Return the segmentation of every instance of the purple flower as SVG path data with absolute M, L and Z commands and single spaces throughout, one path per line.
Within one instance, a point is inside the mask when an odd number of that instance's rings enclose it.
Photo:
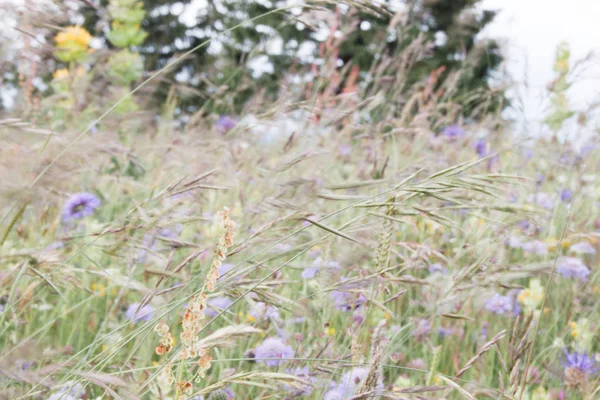
M 255 361 L 264 363 L 268 366 L 278 366 L 282 360 L 288 359 L 293 357 L 295 353 L 292 347 L 285 344 L 283 340 L 279 338 L 274 337 L 272 338 L 268 338 L 255 349 Z
M 527 231 L 531 228 L 531 224 L 528 220 L 524 219 L 525 220 L 520 220 L 515 223 L 515 226 L 522 230 L 523 231 Z
M 429 320 L 425 319 L 420 319 L 417 323 L 411 335 L 415 337 L 419 340 L 421 340 L 429 334 L 431 330 L 431 324 Z
M 139 321 L 145 321 L 149 320 L 152 316 L 153 312 L 153 307 L 148 304 L 144 306 L 138 310 L 140 303 L 132 303 L 127 309 L 125 313 L 125 317 L 135 323 Z
M 442 274 L 446 274 L 448 273 L 448 269 L 444 267 L 439 263 L 434 263 L 428 269 L 431 274 L 438 273 Z
M 523 244 L 523 243 L 520 238 L 520 237 L 514 235 L 510 235 L 505 241 L 505 245 L 506 244 L 510 247 L 515 249 L 522 248 Z
M 312 391 L 312 387 L 311 382 L 313 384 L 317 382 L 316 378 L 310 375 L 309 369 L 306 365 L 305 367 L 298 367 L 291 371 L 288 370 L 287 372 L 302 380 L 310 384 L 301 385 L 300 387 L 295 386 L 295 387 L 284 383 L 283 388 L 294 397 L 301 396 L 306 396 L 310 395 Z
M 352 398 L 360 388 L 368 375 L 368 368 L 354 368 L 353 370 L 344 374 L 341 379 L 339 384 L 333 386 L 324 396 L 324 400 L 343 400 Z M 372 397 L 379 397 L 379 396 L 383 390 L 383 382 L 377 382 L 376 391 L 379 394 Z
M 438 330 L 439 335 L 443 337 L 444 338 L 452 335 L 453 333 L 453 329 L 451 328 L 439 327 Z
M 520 289 L 514 289 L 509 291 L 507 295 L 512 299 L 512 308 L 513 306 L 512 312 L 514 316 L 516 316 L 521 313 L 521 308 L 518 300 L 518 296 L 521 291 Z
M 546 209 L 553 209 L 554 207 L 554 201 L 551 197 L 551 196 L 546 193 L 540 192 L 537 193 L 529 195 L 528 199 L 528 203 L 532 203 Z
M 233 300 L 230 298 L 225 296 L 215 297 L 216 298 L 209 299 L 207 303 L 208 307 L 206 310 L 206 315 L 210 317 L 215 317 L 221 312 L 229 308 L 233 304 Z
M 536 176 L 535 181 L 537 186 L 541 186 L 543 182 L 544 182 L 546 178 L 544 174 L 540 173 L 537 173 Z
M 528 161 L 532 159 L 534 155 L 534 150 L 530 148 L 525 148 L 522 153 L 523 159 L 526 161 Z
M 358 309 L 365 303 L 367 299 L 362 293 L 342 291 L 332 291 L 330 296 L 334 303 L 334 308 L 344 311 L 349 311 Z
M 78 400 L 84 397 L 86 393 L 84 387 L 81 383 L 77 383 L 73 381 L 68 381 L 53 391 L 53 393 L 46 400 Z
M 600 369 L 600 365 L 597 365 L 595 361 L 586 353 L 579 354 L 578 352 L 570 353 L 565 348 L 564 353 L 564 357 L 561 361 L 561 363 L 565 369 L 565 380 L 567 384 L 572 387 L 581 386 L 585 384 L 588 376 L 596 374 Z
M 544 256 L 548 254 L 548 246 L 544 243 L 538 240 L 533 240 L 522 244 L 522 248 L 524 252 L 533 253 L 542 256 Z
M 101 200 L 93 194 L 85 192 L 79 192 L 71 195 L 67 200 L 63 208 L 62 217 L 64 221 L 68 221 L 72 219 L 80 219 L 93 214 L 96 209 L 101 205 Z
M 580 258 L 563 256 L 558 258 L 557 263 L 557 269 L 558 273 L 562 276 L 566 278 L 577 278 L 584 282 L 587 281 L 590 271 Z
M 572 191 L 568 189 L 563 189 L 560 196 L 562 202 L 569 203 L 572 201 L 573 197 L 573 193 Z
M 301 276 L 305 279 L 314 279 L 317 274 L 321 268 L 325 267 L 330 269 L 335 270 L 340 268 L 338 261 L 329 261 L 325 263 L 323 261 L 319 256 L 313 262 L 311 266 L 303 269 Z
M 249 313 L 249 315 L 258 320 L 260 319 L 267 318 L 272 320 L 276 320 L 280 319 L 280 315 L 276 307 L 267 304 L 263 302 L 259 302 L 254 305 Z
M 232 270 L 235 268 L 235 264 L 227 263 L 223 263 L 219 268 L 219 279 L 226 275 Z
M 237 120 L 233 117 L 226 115 L 222 115 L 218 120 L 215 125 L 218 131 L 223 134 L 228 132 L 233 129 L 236 125 L 237 124 Z
M 453 141 L 457 140 L 457 139 L 463 135 L 464 135 L 464 129 L 455 124 L 453 124 L 443 129 L 442 133 L 448 140 Z
M 20 359 L 16 361 L 15 362 L 15 366 L 16 368 L 21 370 L 24 371 L 31 367 L 35 365 L 35 362 L 26 360 Z
M 338 154 L 343 157 L 351 155 L 352 149 L 352 147 L 348 144 L 342 144 L 338 146 Z
M 579 156 L 582 158 L 584 158 L 588 155 L 593 151 L 595 150 L 596 146 L 596 145 L 592 143 L 588 143 L 581 148 L 579 152 Z
M 581 242 L 570 246 L 569 250 L 578 254 L 592 254 L 592 255 L 596 254 L 596 251 L 594 247 L 588 242 Z
M 513 299 L 509 296 L 503 296 L 497 293 L 495 293 L 493 297 L 490 298 L 485 301 L 485 307 L 487 310 L 500 315 L 508 314 L 513 312 Z
M 308 268 L 304 268 L 301 275 L 303 279 L 311 279 L 315 278 L 316 274 L 318 273 L 319 269 L 318 267 L 306 267 Z
M 476 153 L 482 158 L 487 156 L 488 152 L 488 146 L 486 141 L 482 138 L 480 138 L 475 142 L 474 146 L 473 146 Z

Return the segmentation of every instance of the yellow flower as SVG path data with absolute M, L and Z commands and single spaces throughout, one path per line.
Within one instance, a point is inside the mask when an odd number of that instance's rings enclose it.
M 531 311 L 535 310 L 539 306 L 543 299 L 544 295 L 544 290 L 539 279 L 532 279 L 528 288 L 521 291 L 518 296 L 518 301 L 524 306 L 526 310 Z
M 549 238 L 543 241 L 548 245 L 548 248 L 550 251 L 555 250 L 558 244 L 559 240 L 555 238 Z M 562 249 L 566 249 L 571 246 L 571 241 L 567 238 L 564 238 L 562 242 L 561 243 L 561 247 Z
M 60 69 L 59 69 L 53 73 L 53 77 L 55 80 L 59 80 L 68 78 L 69 77 L 69 73 L 68 69 L 64 68 Z
M 246 316 L 246 320 L 249 322 L 253 322 L 255 321 L 255 317 L 249 314 L 247 315 Z
M 99 283 L 94 283 L 91 285 L 91 289 L 93 293 L 97 295 L 102 297 L 105 296 L 106 292 L 106 289 L 104 285 Z
M 84 59 L 87 55 L 89 51 L 88 45 L 92 38 L 92 36 L 83 28 L 76 26 L 71 26 L 56 35 L 55 39 L 57 46 L 55 53 L 56 57 L 65 62 L 78 62 Z
M 56 35 L 55 40 L 59 48 L 70 48 L 75 47 L 83 49 L 87 48 L 92 37 L 88 31 L 78 26 L 71 26 Z
M 569 322 L 569 326 L 571 329 L 571 333 L 570 333 L 572 337 L 577 338 L 578 334 L 579 336 L 578 326 L 576 322 L 572 321 Z
M 331 327 L 327 328 L 325 328 L 325 335 L 331 336 L 335 336 L 335 328 Z

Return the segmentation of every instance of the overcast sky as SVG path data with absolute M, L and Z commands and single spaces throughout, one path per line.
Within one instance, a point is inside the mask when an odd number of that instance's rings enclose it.
M 543 117 L 547 97 L 546 85 L 554 78 L 553 63 L 556 46 L 562 41 L 566 41 L 571 45 L 572 61 L 584 57 L 591 51 L 600 56 L 600 1 L 596 0 L 483 0 L 483 7 L 501 10 L 496 21 L 487 28 L 484 34 L 491 37 L 504 37 L 507 41 L 506 45 L 507 67 L 513 77 L 522 83 L 526 80 L 530 88 L 528 93 L 522 86 L 518 91 L 524 96 L 525 116 L 535 128 L 535 122 Z M 584 107 L 595 101 L 600 100 L 600 58 L 596 57 L 571 89 L 570 94 L 574 107 Z

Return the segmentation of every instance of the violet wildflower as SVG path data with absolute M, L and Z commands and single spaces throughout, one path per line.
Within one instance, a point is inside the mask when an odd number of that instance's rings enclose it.
M 235 268 L 235 264 L 227 263 L 223 263 L 219 268 L 219 277 L 217 280 L 221 279 L 222 277 L 226 275 L 232 270 Z
M 535 204 L 540 207 L 547 209 L 553 209 L 554 207 L 554 201 L 551 196 L 546 193 L 542 192 L 539 192 L 534 194 L 530 194 L 528 198 L 528 203 L 532 203 Z
M 521 308 L 519 304 L 519 295 L 522 291 L 519 289 L 515 289 L 511 290 L 507 293 L 508 297 L 512 299 L 512 312 L 514 316 L 516 316 L 521 313 Z
M 318 257 L 312 262 L 311 267 L 307 267 L 302 270 L 301 277 L 304 279 L 311 279 L 315 278 L 315 277 L 319 271 L 319 268 L 322 262 L 322 258 Z
M 488 152 L 488 144 L 482 137 L 475 142 L 474 146 L 473 146 L 476 153 L 482 158 L 487 156 Z
M 557 269 L 558 273 L 562 276 L 566 278 L 577 278 L 584 282 L 587 281 L 590 271 L 580 258 L 563 256 L 558 258 L 557 263 Z
M 288 384 L 283 383 L 283 388 L 294 397 L 302 396 L 306 396 L 310 395 L 312 391 L 312 387 L 311 383 L 313 384 L 317 382 L 316 378 L 310 375 L 308 366 L 303 367 L 299 367 L 287 372 L 304 381 L 308 383 L 300 386 L 292 386 Z
M 565 189 L 561 191 L 561 193 L 560 197 L 562 202 L 569 203 L 572 201 L 573 197 L 573 192 L 569 189 Z
M 439 273 L 442 274 L 446 274 L 448 273 L 448 269 L 444 267 L 439 263 L 434 263 L 428 269 L 431 274 Z
M 416 337 L 419 341 L 423 339 L 430 333 L 431 329 L 431 324 L 429 320 L 425 319 L 420 319 L 417 323 L 412 333 L 412 336 Z
M 523 148 L 522 156 L 524 160 L 526 162 L 532 159 L 534 155 L 534 150 L 530 148 L 525 148 L 524 150 Z
M 223 134 L 228 132 L 233 129 L 236 125 L 237 124 L 237 120 L 233 117 L 226 115 L 222 115 L 217 121 L 215 125 L 218 131 Z
M 510 247 L 516 249 L 522 248 L 523 244 L 523 243 L 520 237 L 514 235 L 510 235 L 505 241 L 505 245 L 506 244 Z
M 325 395 L 324 400 L 340 400 L 349 399 L 356 395 L 356 394 L 361 387 L 368 374 L 368 368 L 354 368 L 353 370 L 344 374 L 341 379 L 339 384 L 332 387 Z M 377 394 L 373 396 L 374 398 L 380 396 L 383 389 L 383 382 L 377 382 L 376 390 Z
M 351 155 L 352 149 L 351 145 L 349 144 L 342 144 L 338 146 L 338 153 L 340 156 L 345 157 Z
M 593 255 L 597 253 L 594 247 L 588 242 L 581 242 L 570 246 L 569 250 L 575 253 L 580 254 L 589 254 Z
M 294 356 L 295 352 L 291 346 L 285 344 L 283 340 L 279 338 L 273 337 L 274 338 L 269 338 L 262 342 L 255 350 L 255 355 L 254 357 L 256 361 L 264 363 L 268 366 L 278 366 L 282 360 L 289 359 Z
M 334 308 L 344 311 L 349 311 L 359 309 L 366 302 L 367 298 L 361 293 L 342 291 L 332 291 L 330 296 L 334 303 Z
M 546 179 L 545 175 L 541 173 L 537 173 L 536 176 L 535 181 L 537 186 L 541 186 L 545 180 Z
M 234 398 L 234 394 L 232 390 L 228 388 L 221 388 L 223 389 L 218 389 L 212 392 L 208 395 L 207 400 L 233 400 Z M 202 400 L 204 399 L 202 396 Z
M 528 253 L 533 253 L 542 256 L 544 256 L 548 254 L 548 246 L 544 243 L 538 240 L 533 240 L 522 244 L 522 250 Z
M 228 309 L 233 303 L 233 301 L 231 298 L 224 296 L 219 296 L 221 297 L 216 297 L 208 300 L 207 303 L 208 308 L 205 311 L 207 316 L 211 317 L 215 317 L 224 310 Z
M 487 326 L 483 326 L 480 331 L 480 335 L 482 338 L 486 338 L 488 334 L 488 326 L 486 325 Z
M 249 315 L 255 319 L 259 320 L 265 318 L 272 320 L 280 320 L 280 315 L 276 307 L 267 304 L 263 302 L 259 302 L 254 305 L 249 313 Z
M 443 129 L 442 133 L 448 140 L 453 141 L 457 140 L 459 138 L 464 135 L 464 129 L 455 124 L 453 124 Z
M 101 204 L 101 200 L 93 194 L 85 192 L 79 192 L 71 195 L 67 200 L 63 208 L 62 215 L 63 221 L 68 221 L 74 219 L 80 219 L 92 215 Z
M 20 359 L 15 362 L 15 364 L 16 368 L 21 370 L 24 371 L 31 367 L 35 365 L 35 363 L 31 361 Z
M 340 269 L 340 264 L 336 261 L 329 261 L 325 263 L 319 256 L 313 262 L 311 266 L 303 269 L 301 276 L 305 279 L 313 279 L 317 274 L 322 267 L 328 268 L 332 270 L 336 270 Z
M 594 151 L 596 147 L 596 145 L 592 143 L 588 143 L 581 148 L 579 152 L 579 157 L 583 158 L 587 157 L 590 153 Z
M 142 307 L 138 310 L 140 303 L 132 303 L 127 309 L 125 313 L 125 317 L 133 322 L 144 321 L 148 321 L 152 316 L 154 310 L 152 306 L 148 304 Z
M 513 300 L 510 296 L 505 296 L 495 293 L 493 296 L 485 301 L 485 307 L 487 310 L 500 315 L 508 314 L 513 312 Z
M 531 224 L 528 220 L 524 219 L 525 220 L 520 220 L 515 223 L 515 226 L 522 230 L 522 231 L 526 231 L 530 230 L 531 226 Z
M 77 383 L 73 381 L 67 381 L 50 395 L 46 400 L 78 400 L 82 399 L 85 395 L 85 391 L 84 387 L 81 383 Z
M 438 330 L 439 335 L 443 338 L 451 336 L 453 333 L 453 329 L 451 328 L 439 327 Z
M 407 367 L 412 369 L 421 370 L 427 370 L 427 363 L 422 358 L 418 358 L 416 359 L 412 359 L 412 360 L 408 362 Z
M 565 348 L 564 353 L 564 357 L 561 361 L 561 363 L 565 369 L 564 371 L 565 375 L 565 382 L 570 388 L 582 387 L 586 386 L 588 377 L 595 374 L 600 370 L 600 366 L 586 353 L 577 353 L 579 352 L 569 353 Z

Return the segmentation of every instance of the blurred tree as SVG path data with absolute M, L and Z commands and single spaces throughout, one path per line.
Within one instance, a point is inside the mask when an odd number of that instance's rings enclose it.
M 148 36 L 139 51 L 144 55 L 147 70 L 156 70 L 178 55 L 238 25 L 243 24 L 194 53 L 167 75 L 159 86 L 158 99 L 165 99 L 169 87 L 179 88 L 181 103 L 191 111 L 200 107 L 222 113 L 234 113 L 242 107 L 250 96 L 259 92 L 266 96 L 277 96 L 282 76 L 293 70 L 299 74 L 308 72 L 323 64 L 324 44 L 334 36 L 338 39 L 336 51 L 325 55 L 337 57 L 338 68 L 351 63 L 360 70 L 359 83 L 367 81 L 370 68 L 385 54 L 398 54 L 420 36 L 431 43 L 426 57 L 421 57 L 408 72 L 408 83 L 418 82 L 443 66 L 442 78 L 459 69 L 465 70 L 457 85 L 455 99 L 477 90 L 482 93 L 488 91 L 490 78 L 502 60 L 496 41 L 476 41 L 477 36 L 495 16 L 495 11 L 481 9 L 479 0 L 381 0 L 376 8 L 373 2 L 357 0 L 357 8 L 331 2 L 314 2 L 314 8 L 290 7 L 283 11 L 276 9 L 293 5 L 294 1 L 244 0 L 144 0 L 144 8 L 149 12 L 142 26 Z M 100 9 L 106 6 L 106 0 L 101 0 L 98 8 L 83 7 L 87 28 L 100 34 L 102 29 Z M 477 105 L 465 106 L 465 115 Z M 498 107 L 501 96 L 489 105 Z M 319 12 L 319 7 L 329 9 L 329 13 Z M 344 32 L 341 39 L 336 31 Z M 477 52 L 475 58 L 466 56 Z

